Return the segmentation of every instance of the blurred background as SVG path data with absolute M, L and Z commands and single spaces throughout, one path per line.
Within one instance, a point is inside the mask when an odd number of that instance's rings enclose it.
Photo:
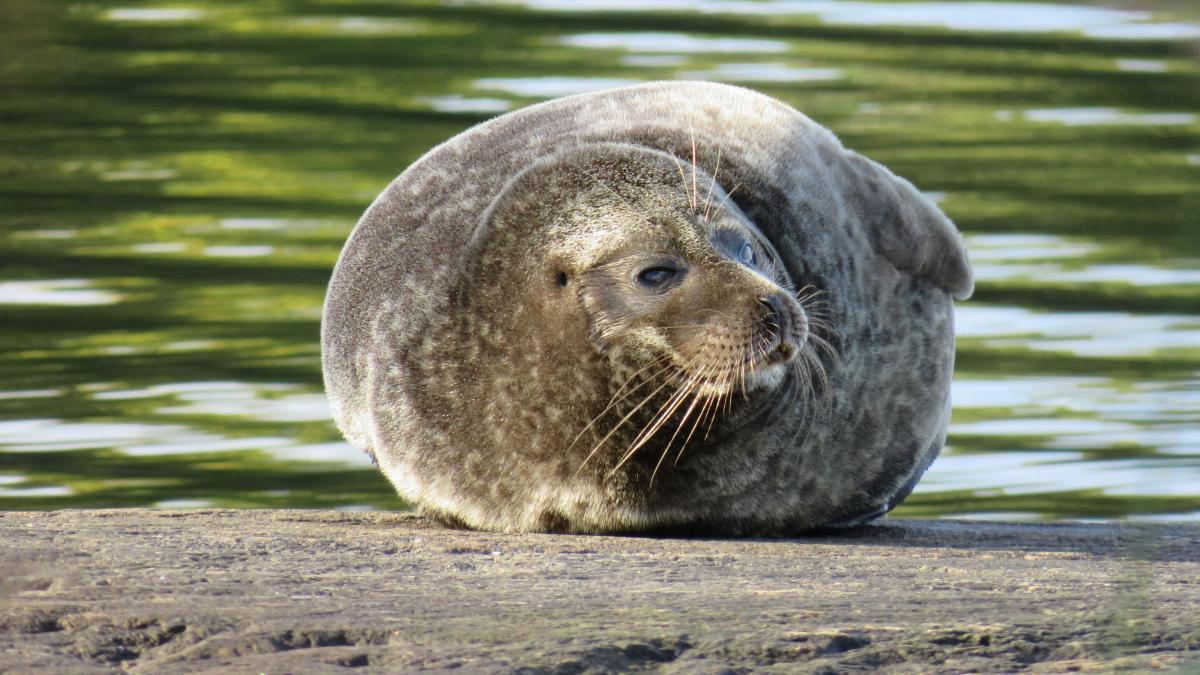
M 366 458 L 339 438 L 322 391 L 318 335 L 324 289 L 341 246 L 363 209 L 391 179 L 431 146 L 484 119 L 547 98 L 657 79 L 706 79 L 742 84 L 779 97 L 835 131 L 843 141 L 926 189 L 967 235 L 979 284 L 976 296 L 958 307 L 959 353 L 950 444 L 897 516 L 1200 520 L 1200 6 L 1190 0 L 1107 2 L 870 2 L 854 0 L 515 0 L 507 2 L 347 0 L 185 1 L 164 3 L 4 0 L 0 5 L 0 509 L 134 506 L 404 508 Z

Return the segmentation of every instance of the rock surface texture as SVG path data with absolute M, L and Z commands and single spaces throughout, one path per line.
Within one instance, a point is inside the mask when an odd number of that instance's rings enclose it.
M 121 511 L 0 512 L 0 672 L 399 672 L 432 671 L 546 673 L 619 672 L 850 672 L 882 668 L 891 673 L 1054 672 L 1200 668 L 1200 528 L 1193 525 L 1015 524 L 891 520 L 832 536 L 771 540 L 687 539 L 548 535 L 508 535 L 449 530 L 408 514 L 289 511 Z

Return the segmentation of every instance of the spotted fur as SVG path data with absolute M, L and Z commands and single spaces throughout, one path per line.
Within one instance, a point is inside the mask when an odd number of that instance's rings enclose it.
M 349 440 L 371 454 L 401 495 L 449 521 L 486 529 L 598 532 L 678 529 L 731 534 L 788 532 L 857 523 L 881 515 L 901 501 L 940 450 L 945 436 L 954 353 L 952 299 L 970 296 L 973 276 L 954 225 L 910 184 L 870 160 L 843 148 L 831 133 L 775 99 L 741 88 L 698 81 L 650 84 L 550 101 L 482 123 L 430 151 L 391 183 L 365 213 L 343 250 L 329 287 L 322 330 L 325 381 L 337 423 Z M 629 284 L 630 256 L 667 247 L 695 271 L 678 303 L 656 304 Z M 746 234 L 765 259 L 742 266 L 713 233 L 722 226 Z

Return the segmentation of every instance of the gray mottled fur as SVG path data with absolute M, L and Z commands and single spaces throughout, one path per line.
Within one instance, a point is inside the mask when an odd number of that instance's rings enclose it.
M 630 531 L 672 527 L 733 534 L 795 531 L 860 522 L 882 514 L 901 501 L 942 448 L 949 414 L 949 390 L 954 355 L 952 297 L 967 298 L 973 283 L 966 252 L 954 225 L 909 183 L 872 161 L 844 148 L 830 132 L 777 100 L 735 86 L 670 81 L 571 97 L 532 106 L 481 124 L 431 150 L 391 183 L 365 213 L 345 246 L 329 287 L 322 329 L 325 382 L 337 422 L 349 441 L 371 454 L 402 496 L 438 514 L 473 527 L 504 530 Z M 720 151 L 719 181 L 743 212 L 773 244 L 796 286 L 812 284 L 826 291 L 840 358 L 828 363 L 829 381 L 819 403 L 782 391 L 775 402 L 736 420 L 720 420 L 711 438 L 648 487 L 642 474 L 608 477 L 601 471 L 577 471 L 587 447 L 570 448 L 570 439 L 611 393 L 601 351 L 551 299 L 506 293 L 483 282 L 505 274 L 502 263 L 531 275 L 547 274 L 537 241 L 520 227 L 520 209 L 500 199 L 516 176 L 568 148 L 612 142 L 659 150 L 690 163 L 694 140 L 700 167 L 712 171 Z M 508 227 L 489 229 L 498 205 L 510 210 Z

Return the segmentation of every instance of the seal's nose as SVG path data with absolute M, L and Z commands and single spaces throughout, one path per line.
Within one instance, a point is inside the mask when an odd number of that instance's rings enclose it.
M 785 360 L 791 358 L 794 350 L 789 341 L 789 324 L 786 305 L 777 293 L 757 298 L 766 311 L 761 318 L 768 339 L 767 352 L 777 351 Z
M 784 309 L 781 300 L 775 294 L 758 298 L 760 304 L 767 310 L 761 320 L 776 334 L 781 334 L 784 325 L 783 316 Z

